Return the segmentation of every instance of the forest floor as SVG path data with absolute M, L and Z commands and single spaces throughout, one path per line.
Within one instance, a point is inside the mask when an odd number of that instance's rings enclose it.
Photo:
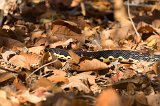
M 0 106 L 160 106 L 160 0 L 132 0 L 128 1 L 114 0 L 18 0 L 2 0 L 3 3 L 0 4 L 0 58 Z M 75 51 L 79 51 L 83 55 L 78 55 Z M 70 55 L 70 59 L 66 58 Z

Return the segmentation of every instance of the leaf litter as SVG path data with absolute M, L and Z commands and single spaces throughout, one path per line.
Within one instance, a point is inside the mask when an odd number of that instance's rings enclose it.
M 132 0 L 132 2 L 124 1 L 119 2 L 115 0 L 108 1 L 98 0 L 91 1 L 75 0 L 33 0 L 27 1 L 27 0 L 16 2 L 16 0 L 2 0 L 0 15 L 0 51 L 1 55 L 0 60 L 0 84 L 1 82 L 0 89 L 0 105 L 11 106 L 29 105 L 48 106 L 54 105 L 59 106 L 123 106 L 140 106 L 142 105 L 159 106 L 160 76 L 160 62 L 148 62 L 142 61 L 131 64 L 123 63 L 116 61 L 105 63 L 95 58 L 79 56 L 73 52 L 76 50 L 87 51 L 110 50 L 135 50 L 140 52 L 160 55 L 160 19 L 158 15 L 160 12 L 159 5 L 160 1 L 150 1 L 152 0 L 140 1 Z M 53 53 L 49 53 L 44 50 L 47 48 L 59 48 L 67 50 L 71 57 L 71 59 L 58 59 Z M 13 2 L 9 6 L 9 2 Z

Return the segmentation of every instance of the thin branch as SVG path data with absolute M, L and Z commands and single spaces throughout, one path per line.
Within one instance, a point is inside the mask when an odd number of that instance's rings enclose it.
M 45 64 L 40 67 L 34 71 L 30 74 L 28 76 L 26 79 L 26 82 L 33 74 L 41 69 L 46 66 L 54 63 L 58 60 L 57 59 L 53 61 Z
M 127 5 L 128 15 L 134 30 L 136 34 L 138 39 L 139 39 L 138 42 L 138 44 L 141 40 L 141 37 L 137 30 L 131 17 L 129 4 L 129 0 L 127 0 Z

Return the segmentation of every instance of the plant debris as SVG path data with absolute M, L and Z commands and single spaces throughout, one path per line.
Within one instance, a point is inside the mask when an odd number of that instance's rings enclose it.
M 1 0 L 0 9 L 0 91 L 0 105 L 5 106 L 77 106 L 160 106 L 160 22 L 160 1 L 158 0 L 100 0 Z M 122 52 L 116 52 L 119 57 L 108 56 L 110 57 L 101 56 L 94 58 L 97 51 L 104 51 L 109 50 L 117 51 L 128 50 L 127 58 L 124 58 Z M 140 54 L 146 54 L 144 59 L 140 57 L 135 60 L 130 57 L 137 57 L 133 56 L 132 51 L 136 51 Z M 149 57 L 150 58 L 157 56 L 157 61 L 143 61 Z M 56 48 L 57 52 L 55 52 L 50 48 Z

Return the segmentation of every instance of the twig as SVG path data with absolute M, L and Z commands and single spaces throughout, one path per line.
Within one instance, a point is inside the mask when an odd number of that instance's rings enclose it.
M 129 0 L 127 0 L 127 5 L 128 15 L 134 30 L 137 36 L 138 40 L 137 44 L 138 43 L 141 41 L 141 37 L 137 30 L 131 17 L 129 4 Z
M 7 69 L 3 67 L 0 66 L 0 69 L 7 71 L 8 72 L 17 73 L 19 73 L 13 70 Z
M 81 8 L 81 12 L 83 16 L 86 16 L 86 11 L 85 7 L 84 2 L 81 2 L 80 4 Z
M 30 74 L 28 76 L 26 79 L 26 82 L 33 74 L 41 69 L 46 66 L 54 63 L 58 60 L 57 59 L 53 61 L 45 64 L 40 67 L 34 71 Z

